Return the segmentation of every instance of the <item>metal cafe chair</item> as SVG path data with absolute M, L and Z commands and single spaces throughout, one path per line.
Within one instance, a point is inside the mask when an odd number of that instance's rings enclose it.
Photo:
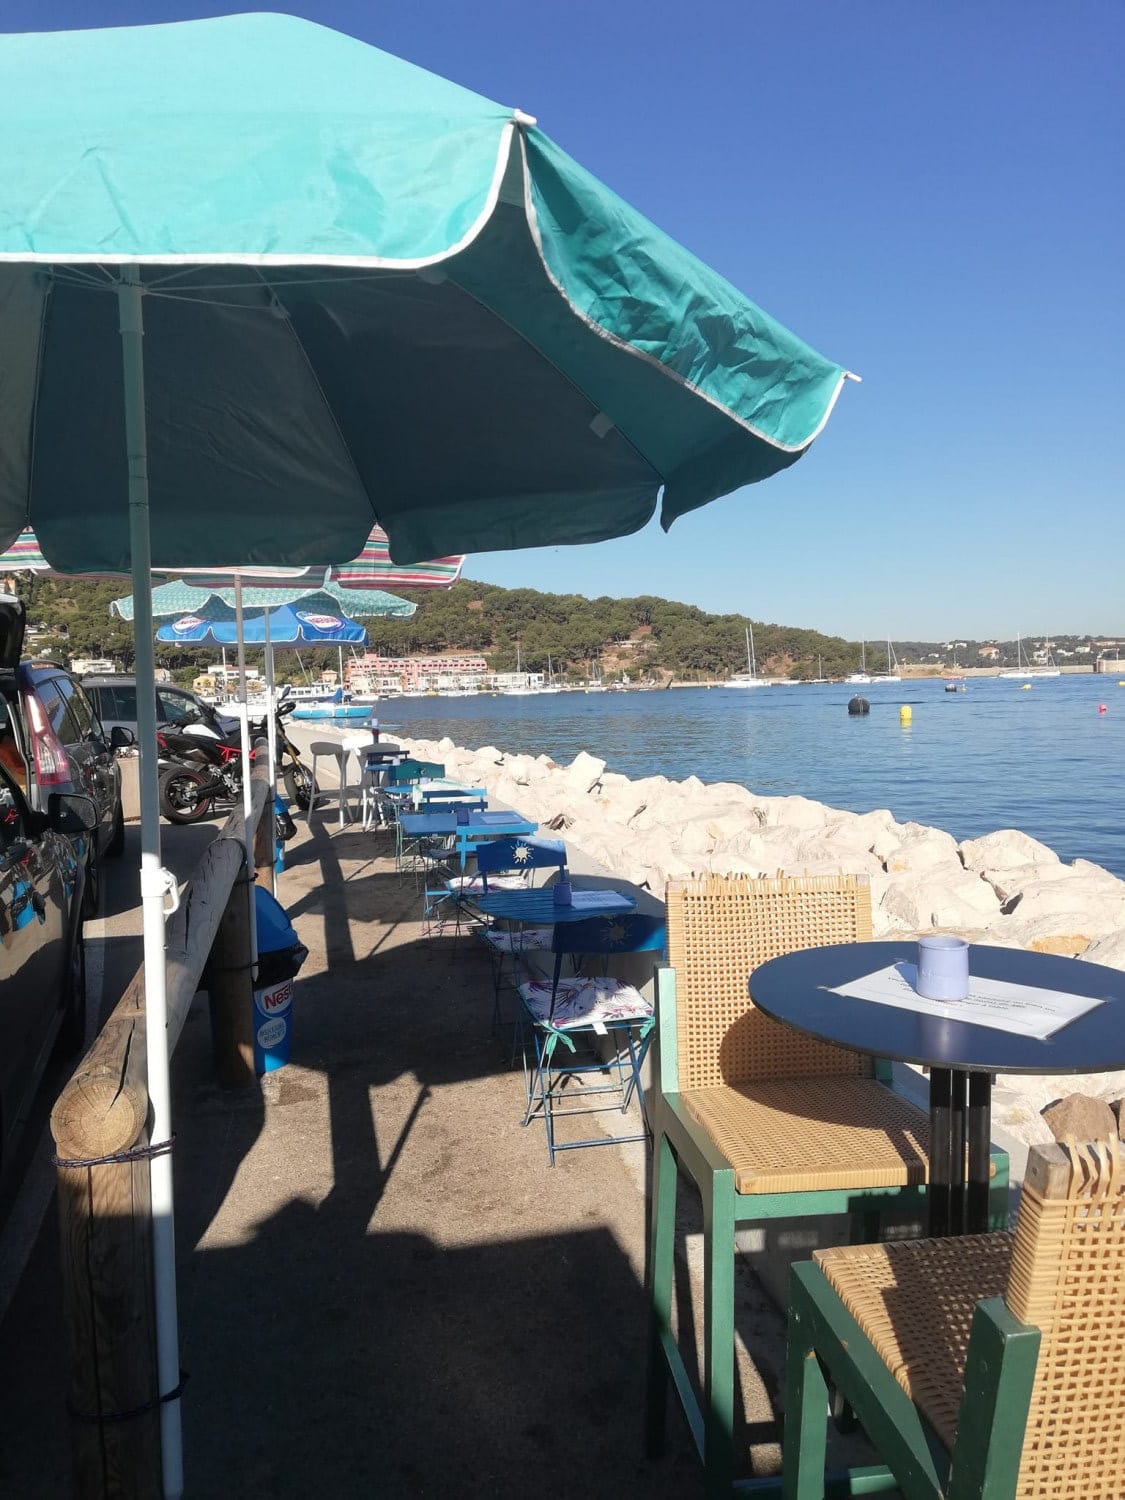
M 979 1500 L 1119 1500 L 1125 1493 L 1125 1425 L 1121 1411 L 1121 1378 L 1125 1357 L 1125 1150 L 1116 1135 L 1104 1140 L 1031 1146 L 1015 1232 L 833 1248 L 791 1268 L 784 1441 L 784 1494 L 787 1500 L 817 1500 L 825 1493 L 826 1379 L 848 1403 L 888 1467 L 882 1472 L 906 1500 L 975 1497 Z
M 786 952 L 833 943 L 871 940 L 870 890 L 866 878 L 846 875 L 771 879 L 713 875 L 667 884 L 669 965 L 657 973 L 659 1085 L 652 1111 L 655 1141 L 651 1219 L 652 1316 L 648 1393 L 648 1448 L 653 1455 L 662 1449 L 669 1378 L 675 1386 L 704 1461 L 707 1496 L 728 1495 L 734 1476 L 734 1254 L 737 1228 L 780 1218 L 849 1215 L 853 1237 L 876 1240 L 883 1208 L 921 1208 L 928 1171 L 929 1114 L 891 1089 L 889 1065 L 805 1036 L 756 1011 L 747 982 L 757 966 Z M 706 1279 L 704 1299 L 705 1353 L 700 1403 L 673 1330 L 674 1243 L 678 1174 L 691 1179 L 703 1200 Z M 997 1216 L 1007 1222 L 1007 1156 L 993 1152 L 993 1201 Z
M 463 919 L 475 927 L 485 925 L 485 919 L 474 904 L 475 899 L 491 890 L 519 889 L 529 884 L 532 871 L 538 868 L 561 868 L 565 863 L 565 845 L 561 840 L 541 838 L 535 835 L 506 836 L 483 839 L 474 845 L 475 872 L 446 873 L 431 887 L 428 881 L 423 901 L 423 922 L 433 928 L 436 913 L 438 917 L 437 928 L 442 929 L 447 915 L 453 918 L 455 935 L 459 935 Z
M 527 1097 L 524 1126 L 536 1118 L 544 1121 L 549 1162 L 553 1166 L 559 1152 L 627 1141 L 648 1141 L 641 1071 L 654 1026 L 653 1005 L 636 987 L 604 972 L 612 955 L 665 951 L 666 929 L 664 918 L 636 911 L 554 924 L 550 950 L 556 955 L 552 979 L 530 979 L 518 987 L 525 1014 L 524 1066 Z M 616 1108 L 625 1114 L 635 1093 L 640 1105 L 642 1130 L 634 1134 L 559 1141 L 555 1129 L 557 1119 Z M 575 959 L 601 956 L 602 972 L 562 978 L 562 962 L 567 955 Z

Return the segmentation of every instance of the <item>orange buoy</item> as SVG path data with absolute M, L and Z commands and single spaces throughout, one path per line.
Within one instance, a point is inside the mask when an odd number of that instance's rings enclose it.
M 1097 711 L 1099 715 L 1104 715 L 1107 711 L 1107 707 L 1105 703 L 1099 703 Z

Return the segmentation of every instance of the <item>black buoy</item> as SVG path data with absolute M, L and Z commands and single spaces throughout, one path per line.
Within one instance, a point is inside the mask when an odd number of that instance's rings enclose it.
M 869 701 L 860 695 L 855 695 L 848 702 L 847 709 L 849 714 L 854 716 L 865 715 L 869 713 L 870 707 Z

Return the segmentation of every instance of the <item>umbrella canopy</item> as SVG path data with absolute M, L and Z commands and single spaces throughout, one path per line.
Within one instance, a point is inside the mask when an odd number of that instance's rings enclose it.
M 663 486 L 662 522 L 794 463 L 823 427 L 845 376 L 573 162 L 528 117 L 299 17 L 257 14 L 138 28 L 4 37 L 0 45 L 0 125 L 7 146 L 0 187 L 0 546 L 32 523 L 52 564 L 67 571 L 117 571 L 130 563 L 118 284 L 137 281 L 128 329 L 142 328 L 152 557 L 171 566 L 326 563 L 358 554 L 377 519 L 398 561 L 476 550 L 593 541 L 643 527 Z
M 355 617 L 411 618 L 416 611 L 417 605 L 377 589 L 347 589 L 330 585 L 314 588 L 300 578 L 279 583 L 277 588 L 255 584 L 242 586 L 242 604 L 246 617 L 276 609 L 283 604 L 301 603 L 307 609 Z M 153 616 L 164 618 L 191 614 L 218 621 L 234 620 L 235 589 L 228 579 L 221 586 L 218 581 L 222 575 L 214 574 L 215 583 L 210 585 L 179 579 L 153 587 L 151 594 Z M 134 597 L 129 595 L 110 602 L 110 612 L 126 620 L 134 618 Z M 244 639 L 252 640 L 248 630 Z
M 284 604 L 244 622 L 243 638 L 246 645 L 261 645 L 268 642 L 273 647 L 298 646 L 320 644 L 367 644 L 367 632 L 362 626 L 333 613 L 301 604 Z M 211 619 L 195 614 L 186 614 L 159 628 L 155 637 L 159 642 L 224 646 L 237 644 L 237 625 L 234 619 L 223 620 Z

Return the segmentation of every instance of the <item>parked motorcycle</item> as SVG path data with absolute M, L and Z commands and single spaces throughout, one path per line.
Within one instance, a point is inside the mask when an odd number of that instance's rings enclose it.
M 188 824 L 199 822 L 220 811 L 228 811 L 243 801 L 243 770 L 239 732 L 223 738 L 209 725 L 200 722 L 177 729 L 166 727 L 157 733 L 160 761 L 159 797 L 161 812 L 171 823 Z M 301 760 L 299 751 L 285 733 L 284 718 L 294 705 L 281 704 L 276 713 L 277 759 L 290 801 L 306 809 L 313 789 L 312 776 Z M 251 763 L 264 751 L 265 720 L 250 723 Z

